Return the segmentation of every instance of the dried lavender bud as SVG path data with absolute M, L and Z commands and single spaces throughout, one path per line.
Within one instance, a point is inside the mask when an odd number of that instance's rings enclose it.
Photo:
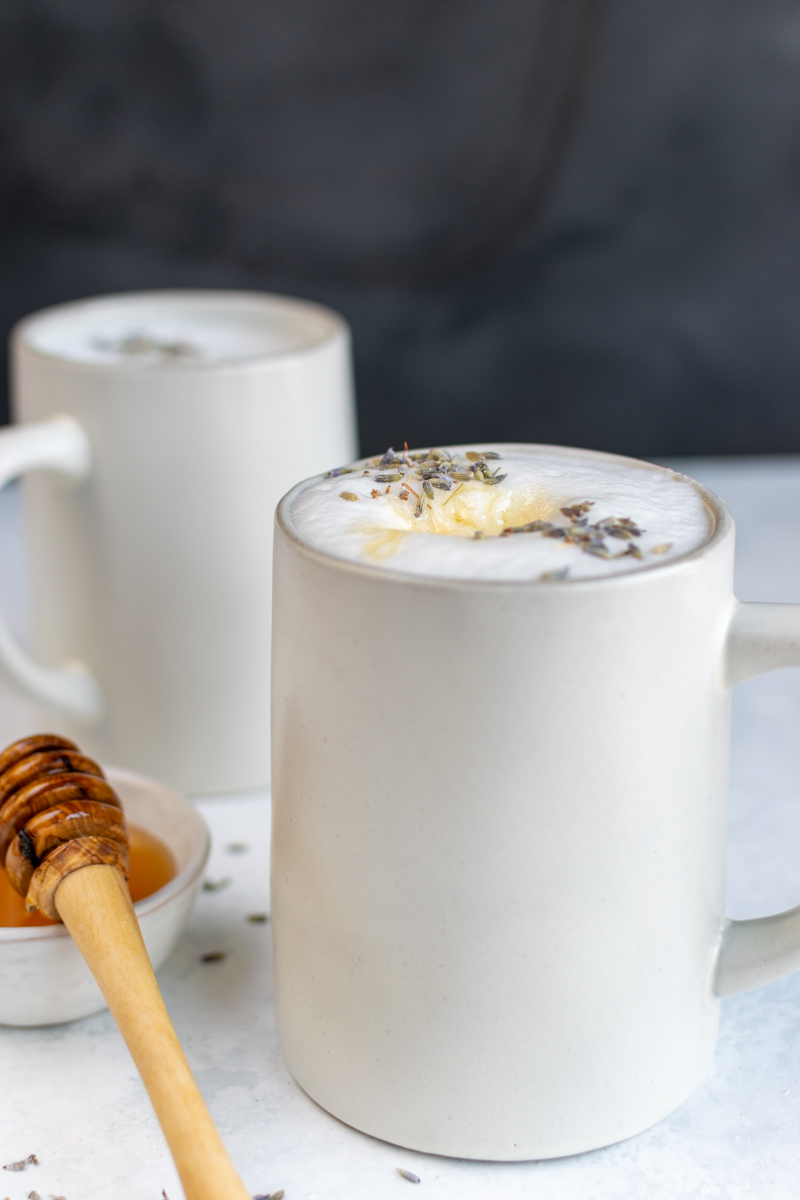
M 402 1168 L 397 1168 L 397 1171 L 400 1176 L 411 1183 L 418 1184 L 421 1182 L 420 1178 L 412 1172 Z
M 594 527 L 604 535 L 611 536 L 623 540 L 628 540 L 632 538 L 641 536 L 642 531 L 628 518 L 618 518 L 608 517 L 597 523 Z
M 28 1165 L 38 1165 L 38 1159 L 35 1154 L 31 1154 L 25 1159 L 17 1161 L 4 1165 L 3 1169 L 12 1172 L 17 1172 L 25 1170 Z
M 347 501 L 358 501 L 359 499 L 358 495 L 348 491 L 346 491 L 339 494 L 340 498 L 341 498 Z
M 588 513 L 589 509 L 593 506 L 594 502 L 584 502 L 579 504 L 567 507 L 561 508 L 560 512 L 570 520 L 579 518 Z

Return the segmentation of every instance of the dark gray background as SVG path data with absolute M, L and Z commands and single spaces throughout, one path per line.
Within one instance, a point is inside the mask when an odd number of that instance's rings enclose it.
M 163 286 L 227 286 L 279 290 L 328 302 L 346 314 L 354 329 L 363 449 L 479 439 L 557 441 L 647 456 L 800 451 L 800 219 L 800 2 L 794 0 L 434 0 L 115 0 L 0 0 L 0 318 L 6 330 L 20 315 L 53 302 L 101 292 Z

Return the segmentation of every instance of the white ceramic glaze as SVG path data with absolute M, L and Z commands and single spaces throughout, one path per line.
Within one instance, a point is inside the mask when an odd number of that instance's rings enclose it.
M 121 799 L 128 820 L 167 842 L 177 862 L 177 874 L 167 885 L 134 905 L 154 969 L 158 969 L 170 953 L 184 927 L 197 892 L 210 847 L 209 833 L 201 817 L 184 797 L 154 781 L 127 771 L 107 768 L 107 776 Z M 0 1024 L 22 1026 L 47 1025 L 79 1019 L 102 1010 L 106 1005 L 95 981 L 66 929 L 60 925 L 21 927 L 0 927 Z
M 719 995 L 758 985 L 800 967 L 800 909 L 762 921 L 729 923 L 723 915 L 731 682 L 774 667 L 800 663 L 800 606 L 740 605 L 732 597 L 734 525 L 724 504 L 702 489 L 714 530 L 699 548 L 671 562 L 604 578 L 557 582 L 478 583 L 425 578 L 334 559 L 303 544 L 292 527 L 291 506 L 303 483 L 278 506 L 275 548 L 273 695 L 273 911 L 278 1029 L 288 1067 L 310 1096 L 336 1116 L 370 1134 L 414 1149 L 461 1157 L 514 1160 L 573 1154 L 629 1137 L 663 1118 L 683 1101 L 709 1069 L 716 1037 Z
M 79 301 L 37 314 L 18 325 L 11 340 L 16 427 L 0 433 L 0 485 L 24 472 L 24 506 L 33 603 L 34 662 L 0 626 L 0 667 L 11 682 L 47 707 L 41 723 L 73 735 L 93 756 L 142 771 L 188 792 L 214 792 L 266 785 L 270 781 L 268 732 L 272 514 L 278 499 L 296 479 L 352 458 L 357 445 L 347 324 L 328 309 L 285 298 L 248 293 L 162 292 Z M 245 353 L 164 361 L 122 356 L 81 360 L 69 354 L 80 335 L 179 319 L 186 329 L 246 331 Z

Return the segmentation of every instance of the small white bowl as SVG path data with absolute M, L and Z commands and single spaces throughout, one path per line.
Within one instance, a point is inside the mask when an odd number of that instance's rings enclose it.
M 146 777 L 115 768 L 107 768 L 107 777 L 118 794 L 129 822 L 157 836 L 168 845 L 176 861 L 177 874 L 166 886 L 134 904 L 142 932 L 154 969 L 158 969 L 170 953 L 186 923 L 210 849 L 210 835 L 201 817 L 183 796 Z M 106 1007 L 102 994 L 64 925 L 19 927 L 0 927 L 0 1024 L 16 1026 L 46 1025 L 71 1021 L 99 1012 Z

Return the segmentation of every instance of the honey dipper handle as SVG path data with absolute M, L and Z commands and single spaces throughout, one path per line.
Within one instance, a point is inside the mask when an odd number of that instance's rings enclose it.
M 187 1200 L 251 1200 L 230 1159 L 200 1093 L 167 1012 L 146 950 L 124 877 L 114 866 L 90 865 L 65 876 L 56 891 L 54 904 L 98 983 L 143 1080 L 181 1178 Z

